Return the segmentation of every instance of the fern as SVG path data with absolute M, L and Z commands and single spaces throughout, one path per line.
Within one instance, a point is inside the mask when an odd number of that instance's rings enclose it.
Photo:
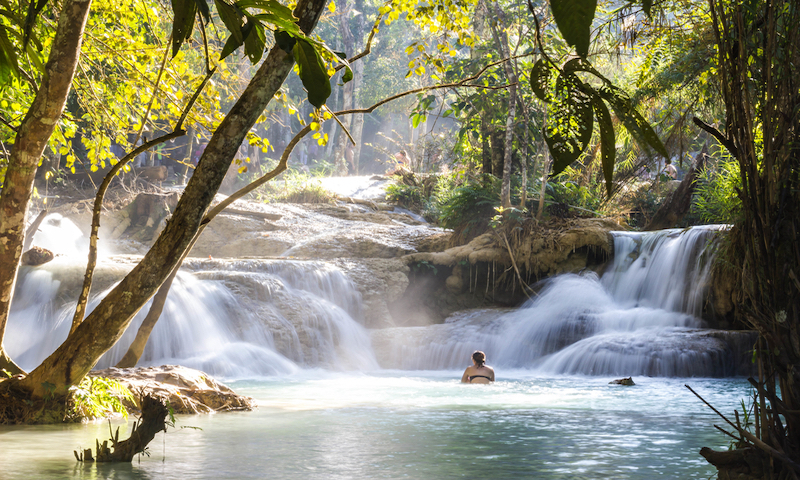
M 69 388 L 74 403 L 73 410 L 77 415 L 90 419 L 103 418 L 117 412 L 127 419 L 127 410 L 122 401 L 135 402 L 135 398 L 128 388 L 116 380 L 104 377 L 88 376 L 83 378 L 80 384 Z

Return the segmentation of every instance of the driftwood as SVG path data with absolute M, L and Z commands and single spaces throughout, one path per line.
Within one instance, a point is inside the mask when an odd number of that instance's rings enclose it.
M 707 146 L 704 146 L 703 150 L 697 155 L 692 165 L 681 182 L 678 187 L 665 198 L 662 204 L 649 223 L 645 226 L 644 231 L 651 231 L 675 227 L 690 210 L 692 197 L 694 192 L 696 182 L 700 173 L 704 168 L 708 157 L 707 152 Z
M 110 439 L 112 446 L 108 447 L 108 440 L 101 443 L 96 440 L 96 459 L 92 454 L 92 448 L 86 449 L 81 453 L 74 451 L 74 455 L 78 461 L 87 462 L 130 462 L 136 454 L 142 453 L 158 432 L 166 430 L 166 418 L 169 412 L 166 406 L 158 399 L 149 395 L 142 398 L 142 414 L 139 421 L 135 422 L 130 436 L 127 440 L 119 441 L 119 426 Z

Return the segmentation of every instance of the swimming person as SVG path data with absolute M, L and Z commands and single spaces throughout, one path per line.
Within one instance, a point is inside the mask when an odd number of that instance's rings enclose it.
M 473 383 L 488 384 L 495 381 L 495 371 L 490 367 L 485 365 L 486 357 L 485 353 L 481 351 L 475 351 L 472 356 L 473 366 L 466 367 L 467 368 L 462 376 L 461 383 Z

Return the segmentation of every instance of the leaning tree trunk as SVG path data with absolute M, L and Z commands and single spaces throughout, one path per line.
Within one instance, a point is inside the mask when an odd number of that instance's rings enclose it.
M 707 157 L 707 149 L 705 146 L 702 151 L 696 157 L 694 162 L 687 172 L 684 178 L 676 189 L 669 193 L 653 217 L 643 230 L 647 231 L 652 231 L 675 227 L 685 216 L 689 212 L 697 179 L 704 168 Z
M 24 240 L 25 222 L 28 206 L 33 189 L 33 183 L 39 161 L 64 108 L 79 57 L 84 29 L 92 0 L 66 0 L 60 15 L 56 33 L 42 80 L 33 102 L 19 128 L 9 160 L 0 201 L 0 284 L 0 369 L 19 370 L 8 358 L 3 349 L 2 344 L 9 313 Z
M 21 386 L 31 391 L 36 397 L 47 394 L 43 384 L 53 385 L 52 392 L 62 394 L 89 372 L 101 356 L 117 342 L 135 315 L 168 277 L 191 243 L 245 136 L 286 79 L 294 64 L 293 57 L 276 45 L 271 50 L 239 99 L 214 133 L 170 220 L 157 240 L 142 260 L 98 305 L 63 344 L 37 368 L 21 381 Z M 324 8 L 326 0 L 301 0 L 295 10 L 300 28 L 310 34 Z

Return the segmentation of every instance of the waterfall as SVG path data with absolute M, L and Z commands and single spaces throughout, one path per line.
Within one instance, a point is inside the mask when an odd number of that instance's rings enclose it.
M 529 369 L 556 374 L 688 376 L 725 376 L 737 374 L 752 340 L 750 333 L 709 331 L 700 318 L 714 252 L 714 237 L 721 227 L 698 227 L 645 233 L 614 232 L 615 257 L 601 277 L 593 272 L 561 275 L 548 280 L 537 296 L 515 310 L 484 309 L 457 313 L 439 325 L 383 329 L 368 333 L 364 327 L 361 295 L 350 279 L 338 267 L 319 261 L 252 259 L 187 259 L 172 286 L 162 316 L 153 331 L 139 364 L 145 365 L 178 363 L 224 377 L 239 377 L 288 374 L 304 368 L 343 370 L 464 368 L 473 350 L 485 350 L 490 364 L 503 369 Z M 6 350 L 25 370 L 34 368 L 66 339 L 86 263 L 76 253 L 86 240 L 68 219 L 49 216 L 37 235 L 37 243 L 63 247 L 62 254 L 43 266 L 21 268 L 5 339 Z M 96 271 L 90 311 L 141 257 L 103 257 Z M 150 307 L 147 303 L 118 342 L 98 363 L 98 368 L 113 366 L 123 356 Z
M 165 307 L 145 349 L 139 365 L 156 365 L 178 363 L 224 377 L 260 376 L 292 373 L 300 368 L 317 367 L 345 370 L 353 369 L 366 370 L 377 368 L 366 329 L 356 320 L 362 317 L 360 296 L 351 281 L 337 268 L 318 262 L 263 260 L 224 261 L 188 259 L 171 287 Z M 75 290 L 85 265 L 70 257 L 57 257 L 54 261 L 36 268 L 23 266 L 6 333 L 5 345 L 9 353 L 23 368 L 33 369 L 67 337 L 74 309 Z M 135 318 L 118 343 L 100 359 L 97 368 L 113 366 L 123 355 L 132 341 L 150 306 L 149 301 Z M 133 265 L 130 260 L 110 258 L 98 264 L 97 276 L 102 278 L 110 268 L 118 280 Z M 105 296 L 112 286 L 90 300 L 89 311 Z
M 594 272 L 562 275 L 549 280 L 537 296 L 515 311 L 501 315 L 490 316 L 477 312 L 471 315 L 459 314 L 438 325 L 413 329 L 391 329 L 373 334 L 373 341 L 382 366 L 390 368 L 431 369 L 462 368 L 468 364 L 469 355 L 476 349 L 485 350 L 490 364 L 503 368 L 532 368 L 543 372 L 558 374 L 682 376 L 729 376 L 737 373 L 750 337 L 748 332 L 717 332 L 705 329 L 700 314 L 713 253 L 711 239 L 719 226 L 643 233 L 614 233 L 615 258 L 601 279 Z

